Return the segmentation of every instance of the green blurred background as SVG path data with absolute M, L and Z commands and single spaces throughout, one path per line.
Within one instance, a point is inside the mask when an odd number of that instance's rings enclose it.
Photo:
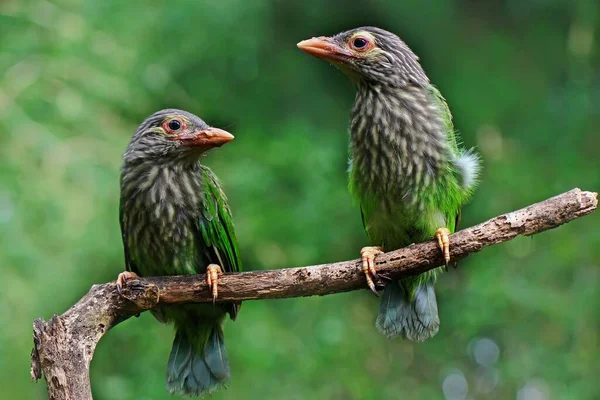
M 297 41 L 364 25 L 376 25 L 398 33 L 420 57 L 426 71 L 448 100 L 467 147 L 476 145 L 484 160 L 483 182 L 463 214 L 464 227 L 574 188 L 600 190 L 600 2 L 593 0 L 543 0 L 263 1 L 3 0 L 0 4 L 0 395 L 1 399 L 44 399 L 45 384 L 28 382 L 32 319 L 65 311 L 94 284 L 113 280 L 123 267 L 118 211 L 120 157 L 135 127 L 149 114 L 164 107 L 184 108 L 237 135 L 235 141 L 204 159 L 223 181 L 233 210 L 246 269 L 291 267 L 357 258 L 360 247 L 366 244 L 359 213 L 346 191 L 347 123 L 354 92 L 346 78 L 330 66 L 297 50 Z M 233 377 L 229 390 L 214 395 L 213 399 L 600 399 L 600 290 L 600 213 L 552 231 L 493 247 L 466 259 L 458 270 L 442 276 L 437 287 L 442 325 L 438 336 L 423 344 L 383 339 L 373 327 L 379 301 L 367 291 L 315 298 L 246 302 L 236 323 L 228 323 L 225 330 Z M 173 333 L 146 313 L 111 330 L 99 344 L 91 369 L 95 399 L 169 399 L 164 386 L 164 373 Z

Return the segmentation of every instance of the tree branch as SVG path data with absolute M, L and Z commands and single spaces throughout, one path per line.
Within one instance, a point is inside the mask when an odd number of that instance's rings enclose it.
M 89 366 L 97 343 L 108 330 L 130 317 L 157 306 L 212 301 L 203 275 L 188 275 L 144 278 L 128 282 L 122 296 L 118 295 L 114 282 L 92 287 L 86 296 L 60 316 L 55 315 L 47 322 L 40 318 L 34 321 L 34 347 L 31 357 L 32 361 L 31 374 L 32 380 L 39 380 L 45 374 L 50 399 L 92 399 L 89 377 Z M 298 297 L 330 294 L 366 288 L 366 282 L 358 260 L 304 267 L 220 275 L 218 302 Z M 450 236 L 452 261 L 457 261 L 488 246 L 510 240 L 520 235 L 527 236 L 542 232 L 593 212 L 598 205 L 597 194 L 575 189 L 511 213 L 493 218 L 481 224 L 465 229 Z M 378 256 L 376 266 L 378 273 L 394 279 L 423 272 L 444 264 L 436 243 L 431 241 L 413 245 Z

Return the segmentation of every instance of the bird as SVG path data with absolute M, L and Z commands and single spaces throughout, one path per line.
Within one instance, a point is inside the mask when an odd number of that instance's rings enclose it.
M 390 339 L 399 336 L 412 341 L 423 342 L 438 333 L 440 323 L 434 285 L 439 273 L 448 269 L 450 258 L 450 235 L 458 225 L 461 207 L 469 200 L 479 180 L 481 161 L 479 155 L 472 149 L 465 149 L 453 125 L 452 116 L 447 103 L 437 88 L 431 84 L 416 55 L 396 34 L 376 27 L 361 27 L 330 36 L 315 37 L 297 43 L 298 48 L 312 55 L 327 61 L 344 73 L 356 87 L 356 97 L 350 114 L 349 137 L 349 191 L 360 206 L 363 225 L 371 245 L 361 248 L 361 268 L 365 275 L 367 285 L 377 296 L 377 287 L 385 285 L 375 325 L 378 331 Z M 435 238 L 443 255 L 445 265 L 415 276 L 384 282 L 375 270 L 375 260 L 384 250 L 389 251 Z
M 218 277 L 224 272 L 239 272 L 242 268 L 231 212 L 225 195 L 215 174 L 199 160 L 210 150 L 233 140 L 234 136 L 227 131 L 210 126 L 194 114 L 179 109 L 164 109 L 149 116 L 139 126 L 132 137 L 123 156 L 120 181 L 120 223 L 123 241 L 126 270 L 118 275 L 117 288 L 120 293 L 128 281 L 139 276 L 156 276 L 206 273 L 206 279 L 214 303 L 164 306 L 151 311 L 160 322 L 173 322 L 176 332 L 167 365 L 166 387 L 173 395 L 202 396 L 227 386 L 231 376 L 222 327 L 228 313 L 234 321 L 242 303 L 215 303 L 218 295 Z

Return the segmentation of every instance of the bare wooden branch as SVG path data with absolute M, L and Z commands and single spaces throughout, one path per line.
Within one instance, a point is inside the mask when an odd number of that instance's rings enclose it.
M 32 361 L 31 374 L 32 380 L 39 380 L 45 374 L 50 399 L 92 399 L 89 377 L 89 366 L 97 343 L 108 330 L 128 318 L 158 305 L 213 301 L 202 275 L 143 278 L 129 282 L 122 296 L 117 295 L 115 282 L 93 286 L 86 296 L 60 316 L 55 315 L 47 322 L 40 318 L 34 321 L 34 347 L 31 357 Z M 330 294 L 366 288 L 366 282 L 359 266 L 360 260 L 278 270 L 258 271 L 222 275 L 219 281 L 219 302 L 298 297 Z M 593 212 L 598 207 L 597 193 L 573 190 L 508 214 L 499 216 L 451 235 L 451 260 L 457 261 L 488 246 L 510 240 L 519 235 L 527 236 L 542 232 Z M 378 256 L 376 268 L 379 274 L 394 279 L 423 272 L 443 264 L 441 254 L 435 243 L 432 241 L 413 245 Z

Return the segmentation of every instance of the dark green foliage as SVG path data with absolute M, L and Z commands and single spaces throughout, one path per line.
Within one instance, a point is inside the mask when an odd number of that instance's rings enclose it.
M 12 0 L 0 2 L 0 316 L 0 384 L 4 397 L 17 400 L 44 399 L 44 385 L 28 379 L 32 319 L 64 311 L 96 283 L 111 281 L 124 269 L 118 215 L 120 157 L 136 125 L 150 113 L 164 107 L 181 107 L 234 134 L 236 139 L 203 160 L 221 180 L 233 212 L 245 269 L 289 267 L 357 258 L 356 250 L 367 243 L 358 212 L 347 191 L 347 130 L 353 90 L 343 75 L 297 50 L 298 40 L 369 24 L 397 32 L 419 56 L 429 76 L 446 98 L 465 144 L 476 145 L 484 160 L 482 182 L 463 212 L 461 226 L 468 226 L 573 188 L 599 191 L 600 128 L 600 12 L 597 0 L 560 0 L 451 1 L 434 0 L 372 1 L 180 1 Z M 383 338 L 374 327 L 379 301 L 366 291 L 323 297 L 245 303 L 237 321 L 224 324 L 232 377 L 229 388 L 214 394 L 211 399 L 444 399 L 444 389 L 459 399 L 466 380 L 471 399 L 528 399 L 540 392 L 545 399 L 596 399 L 600 388 L 597 376 L 599 356 L 600 214 L 596 213 L 558 229 L 486 249 L 461 262 L 457 271 L 441 275 L 436 284 L 441 327 L 435 338 L 421 344 Z M 99 343 L 91 368 L 92 384 L 96 400 L 173 399 L 164 388 L 165 368 L 175 332 L 146 313 L 117 326 Z

